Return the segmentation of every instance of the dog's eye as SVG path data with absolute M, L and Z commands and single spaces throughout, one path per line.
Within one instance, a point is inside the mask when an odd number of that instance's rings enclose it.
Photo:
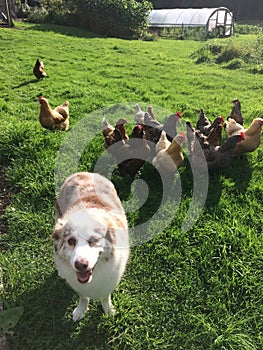
M 71 246 L 75 246 L 76 244 L 76 239 L 74 238 L 69 238 L 68 240 L 68 244 Z
M 94 246 L 99 242 L 99 238 L 94 236 L 92 237 L 88 240 L 88 242 L 90 246 Z

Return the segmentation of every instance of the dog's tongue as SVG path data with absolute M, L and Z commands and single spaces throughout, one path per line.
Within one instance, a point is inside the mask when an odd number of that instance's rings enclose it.
M 86 283 L 91 281 L 92 277 L 92 270 L 88 270 L 90 271 L 80 272 L 75 273 L 77 274 L 78 281 L 81 283 Z

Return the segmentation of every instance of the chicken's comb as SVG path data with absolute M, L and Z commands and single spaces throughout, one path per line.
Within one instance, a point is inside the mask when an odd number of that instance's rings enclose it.
M 178 133 L 185 138 L 186 138 L 186 134 L 183 132 Z
M 222 122 L 224 122 L 224 117 L 222 116 L 220 116 Z
M 242 132 L 240 134 L 243 140 L 245 139 L 245 134 L 246 133 Z
M 182 113 L 179 111 L 176 112 L 176 113 L 179 118 L 183 117 L 182 116 Z

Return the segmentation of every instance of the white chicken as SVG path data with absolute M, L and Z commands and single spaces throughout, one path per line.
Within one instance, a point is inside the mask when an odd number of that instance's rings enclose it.
M 143 125 L 144 123 L 144 118 L 145 112 L 141 110 L 141 109 L 138 103 L 135 104 L 136 111 L 135 115 L 134 120 L 137 124 Z
M 169 147 L 171 143 L 168 139 L 165 131 L 162 131 L 161 135 L 158 142 L 157 143 L 155 147 L 155 151 L 157 155 L 161 150 L 165 150 Z
M 240 134 L 240 132 L 245 131 L 244 126 L 240 124 L 235 121 L 236 120 L 232 118 L 228 118 L 226 122 L 225 123 L 225 130 L 227 134 L 227 137 L 229 137 Z
M 182 146 L 183 144 L 186 140 L 186 135 L 183 133 L 179 133 L 179 134 L 175 136 L 170 145 L 167 149 L 160 150 L 158 154 L 153 158 L 152 163 L 154 166 L 159 172 L 163 177 L 168 178 L 172 177 L 176 172 L 177 170 L 182 164 L 184 160 L 184 154 L 183 156 Z

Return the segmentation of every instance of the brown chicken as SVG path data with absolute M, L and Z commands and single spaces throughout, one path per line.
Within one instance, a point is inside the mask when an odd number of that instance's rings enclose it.
M 190 122 L 186 122 L 187 132 L 188 149 L 190 153 L 190 156 L 193 152 L 194 148 L 194 144 L 195 142 L 199 142 L 200 146 L 205 149 L 207 149 L 209 145 L 210 146 L 216 146 L 220 145 L 220 142 L 222 137 L 223 123 L 224 119 L 221 117 L 217 117 L 219 118 L 216 118 L 212 125 L 214 125 L 206 137 L 200 130 L 196 129 L 195 130 Z
M 205 115 L 203 110 L 201 109 L 200 111 L 199 118 L 196 124 L 196 130 L 198 130 L 202 132 L 205 136 L 208 136 L 211 131 L 217 124 L 221 124 L 224 122 L 224 118 L 221 116 L 218 117 L 214 119 L 215 120 L 211 123 L 207 117 Z
M 204 113 L 203 109 L 201 109 L 199 115 L 199 117 L 196 124 L 196 129 L 200 131 L 205 135 L 208 135 L 209 132 L 211 127 L 211 123 Z
M 235 134 L 241 131 L 243 131 L 245 136 L 245 140 L 241 143 L 236 145 L 235 149 L 236 155 L 241 155 L 241 154 L 254 151 L 259 147 L 261 138 L 263 122 L 263 118 L 255 118 L 247 129 L 244 129 L 242 125 L 238 123 L 233 119 L 230 118 L 226 123 L 226 130 L 228 137 L 230 137 Z
M 206 139 L 210 146 L 219 146 L 222 136 L 223 125 L 222 123 L 218 123 L 212 128 L 207 137 L 207 139 Z
M 163 125 L 155 119 L 154 119 L 146 112 L 144 116 L 144 119 L 143 128 L 145 132 L 146 138 L 146 140 L 152 142 L 156 144 L 158 141 L 160 137 L 162 130 Z
M 128 121 L 126 119 L 122 118 L 119 119 L 114 127 L 107 121 L 105 117 L 103 117 L 102 124 L 102 130 L 104 138 L 104 145 L 105 149 L 107 148 L 118 141 L 128 139 L 128 134 L 127 136 L 125 125 Z
M 40 111 L 39 120 L 41 125 L 45 128 L 51 130 L 55 130 L 53 129 L 64 131 L 68 130 L 69 126 L 69 102 L 67 101 L 65 102 L 61 105 L 52 110 L 47 99 L 40 95 L 39 99 L 40 107 Z
M 146 140 L 144 131 L 142 125 L 137 125 L 133 128 L 130 139 L 126 141 L 126 148 L 122 146 L 121 157 L 119 155 L 118 159 L 122 158 L 124 160 L 118 164 L 121 173 L 133 177 L 140 172 L 139 171 L 144 164 L 151 152 L 150 146 L 148 144 Z
M 229 117 L 233 119 L 242 126 L 244 124 L 244 120 L 241 111 L 241 105 L 239 100 L 237 99 L 235 99 L 232 101 L 233 105 L 231 113 Z
M 44 70 L 44 65 L 43 61 L 42 61 L 38 59 L 37 58 L 35 65 L 33 69 L 33 72 L 35 76 L 37 79 L 41 79 L 45 77 L 46 77 L 46 72 Z
M 183 144 L 186 140 L 186 135 L 183 133 L 179 133 L 179 134 L 175 136 L 170 146 L 166 149 L 161 150 L 157 155 L 153 158 L 152 163 L 163 177 L 168 178 L 172 177 L 176 172 L 177 170 L 182 164 L 184 160 L 184 154 L 183 156 L 182 146 Z

